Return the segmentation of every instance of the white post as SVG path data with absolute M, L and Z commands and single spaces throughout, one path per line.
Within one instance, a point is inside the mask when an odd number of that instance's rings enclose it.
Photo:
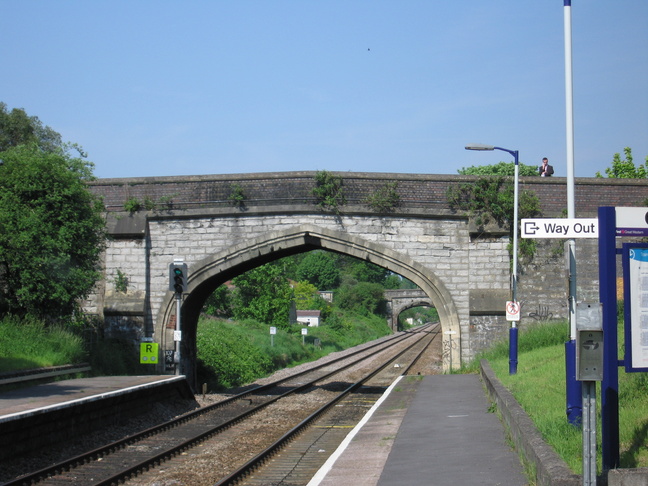
M 571 18 L 571 0 L 564 0 L 565 7 L 564 12 L 565 60 L 565 84 L 566 106 L 566 150 L 567 202 L 568 218 L 575 218 L 574 171 L 574 128 L 573 105 L 573 78 Z M 568 242 L 569 250 L 569 271 L 570 293 L 569 297 L 570 311 L 570 339 L 575 340 L 576 336 L 575 321 L 574 314 L 575 310 L 576 290 L 576 272 L 575 249 L 575 240 L 571 238 Z

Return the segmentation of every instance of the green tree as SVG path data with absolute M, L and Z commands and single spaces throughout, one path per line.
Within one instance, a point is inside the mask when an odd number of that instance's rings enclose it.
M 367 282 L 361 282 L 356 285 L 346 285 L 340 288 L 336 296 L 337 305 L 342 309 L 349 310 L 364 315 L 374 314 L 381 315 L 385 314 L 386 310 L 386 302 L 384 298 L 384 289 L 380 284 Z
M 488 176 L 492 175 L 505 176 L 514 176 L 515 166 L 514 162 L 499 162 L 498 164 L 478 166 L 473 166 L 458 170 L 458 173 L 462 175 L 469 175 Z M 518 171 L 520 176 L 537 176 L 539 175 L 537 167 L 518 163 Z
M 233 314 L 231 293 L 226 285 L 220 285 L 207 299 L 203 307 L 204 312 L 209 315 L 224 318 L 230 318 Z
M 312 251 L 306 255 L 297 267 L 297 276 L 299 281 L 307 281 L 312 284 L 319 290 L 329 290 L 337 287 L 340 277 L 339 269 L 336 263 L 336 258 L 332 253 L 323 251 Z
M 49 127 L 43 125 L 41 121 L 35 116 L 28 116 L 24 109 L 20 108 L 14 108 L 9 112 L 6 103 L 0 102 L 0 152 L 4 152 L 10 148 L 22 145 L 35 144 L 42 150 L 46 152 L 55 152 L 63 147 L 61 135 Z
M 633 161 L 632 151 L 630 147 L 625 147 L 624 150 L 625 159 L 622 161 L 620 153 L 615 153 L 613 157 L 612 166 L 604 170 L 608 178 L 648 178 L 648 155 L 646 158 L 645 164 L 640 164 L 636 167 Z M 603 177 L 600 172 L 596 172 L 596 177 Z
M 234 318 L 239 320 L 251 318 L 274 326 L 286 328 L 289 326 L 289 312 L 292 299 L 292 290 L 288 282 L 283 276 L 280 266 L 269 263 L 256 268 L 234 278 L 232 282 L 235 286 L 232 304 Z
M 301 310 L 309 310 L 314 308 L 315 301 L 319 296 L 317 293 L 317 288 L 312 284 L 308 282 L 297 282 L 293 288 L 294 297 L 296 305 L 296 309 Z
M 0 288 L 3 307 L 11 313 L 30 314 L 51 319 L 70 315 L 77 309 L 79 300 L 87 296 L 100 276 L 98 267 L 105 240 L 105 227 L 102 215 L 103 205 L 88 189 L 86 183 L 92 176 L 92 164 L 79 158 L 72 158 L 60 145 L 47 152 L 40 143 L 31 141 L 28 145 L 8 146 L 0 155 L 3 163 L 0 167 Z M 10 139 L 12 144 L 23 139 L 4 133 L 4 140 Z M 38 133 L 38 122 L 35 127 Z
M 294 285 L 293 292 L 297 310 L 321 310 L 321 319 L 326 320 L 331 311 L 331 307 L 328 302 L 321 297 L 317 292 L 317 288 L 313 285 L 307 282 L 298 282 Z
M 351 266 L 351 273 L 354 279 L 360 282 L 368 282 L 380 284 L 384 286 L 386 278 L 389 276 L 389 271 L 384 268 L 367 261 L 357 259 L 353 259 L 353 262 Z
M 399 275 L 392 273 L 390 273 L 384 280 L 384 281 L 383 285 L 385 289 L 400 289 L 403 282 L 403 280 Z

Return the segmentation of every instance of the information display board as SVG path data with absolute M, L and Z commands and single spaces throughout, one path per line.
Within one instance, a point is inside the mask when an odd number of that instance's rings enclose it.
M 627 372 L 648 372 L 648 245 L 644 243 L 627 243 L 623 245 L 624 303 L 626 358 L 625 363 Z

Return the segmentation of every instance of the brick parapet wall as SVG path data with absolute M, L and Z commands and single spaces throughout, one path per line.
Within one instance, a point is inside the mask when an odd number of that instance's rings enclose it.
M 291 172 L 138 178 L 126 179 L 100 179 L 89 184 L 94 193 L 103 197 L 106 208 L 110 211 L 120 211 L 131 197 L 143 202 L 148 200 L 156 204 L 157 209 L 163 209 L 169 202 L 173 209 L 185 208 L 231 206 L 229 199 L 235 186 L 241 186 L 248 206 L 267 206 L 317 203 L 311 191 L 315 186 L 315 171 L 302 172 Z M 388 183 L 396 181 L 402 208 L 425 208 L 444 211 L 449 210 L 446 195 L 449 186 L 476 181 L 476 176 L 382 173 L 333 172 L 342 179 L 345 197 L 349 206 L 363 204 L 366 198 Z M 634 179 L 576 178 L 575 183 L 575 202 L 577 214 L 581 217 L 595 215 L 598 206 L 640 206 L 648 197 L 648 180 Z M 520 189 L 534 192 L 540 200 L 543 216 L 548 217 L 559 216 L 567 208 L 567 179 L 558 177 L 547 178 L 523 177 L 520 181 Z

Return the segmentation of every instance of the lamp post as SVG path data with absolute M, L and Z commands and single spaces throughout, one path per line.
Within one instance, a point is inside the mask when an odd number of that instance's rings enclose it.
M 514 226 L 513 233 L 513 261 L 512 284 L 512 301 L 517 303 L 518 252 L 518 199 L 519 177 L 519 152 L 516 150 L 510 150 L 505 148 L 481 144 L 470 144 L 465 147 L 466 150 L 486 151 L 501 150 L 513 155 L 514 159 L 514 211 L 513 222 Z M 509 332 L 509 374 L 513 375 L 517 373 L 518 354 L 518 331 L 515 320 L 513 321 Z

